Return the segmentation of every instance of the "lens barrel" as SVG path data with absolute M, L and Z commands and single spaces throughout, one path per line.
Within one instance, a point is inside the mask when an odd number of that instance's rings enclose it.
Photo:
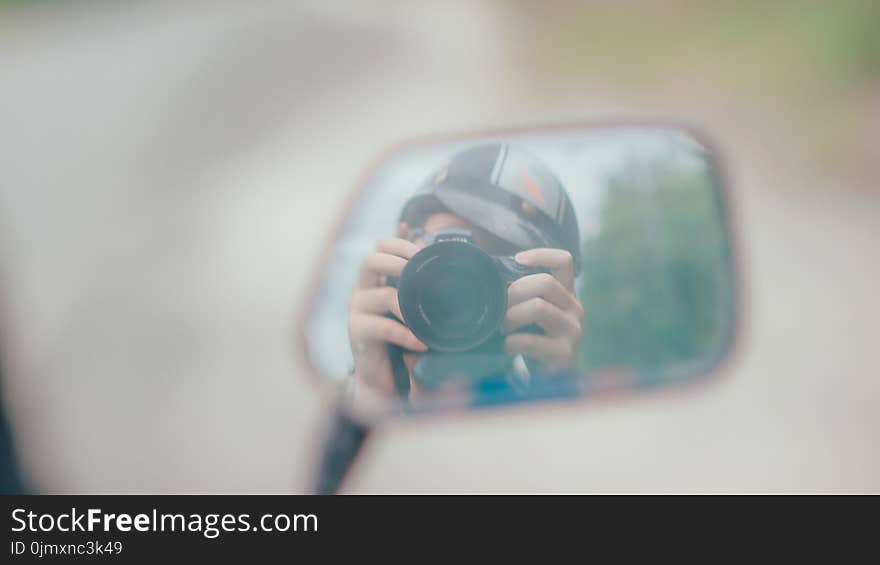
M 442 352 L 462 352 L 478 347 L 496 332 L 506 313 L 507 305 L 507 285 L 492 257 L 473 244 L 460 241 L 445 240 L 428 245 L 409 260 L 400 277 L 398 284 L 398 300 L 405 322 L 417 337 L 431 349 Z

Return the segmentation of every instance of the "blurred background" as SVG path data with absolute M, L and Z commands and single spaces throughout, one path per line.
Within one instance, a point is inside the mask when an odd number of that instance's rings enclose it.
M 4 400 L 25 472 L 35 490 L 50 492 L 301 492 L 307 488 L 327 406 L 306 364 L 296 328 L 323 247 L 360 176 L 389 146 L 412 137 L 469 130 L 591 120 L 677 118 L 710 134 L 727 159 L 743 296 L 738 339 L 728 365 L 701 384 L 609 400 L 553 404 L 384 425 L 346 485 L 346 492 L 875 492 L 880 490 L 880 376 L 877 365 L 880 210 L 880 4 L 873 2 L 402 2 L 316 3 L 266 2 L 27 2 L 0 2 L 0 339 Z

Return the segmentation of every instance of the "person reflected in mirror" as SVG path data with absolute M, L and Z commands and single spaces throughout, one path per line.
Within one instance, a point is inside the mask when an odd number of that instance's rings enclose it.
M 540 375 L 574 369 L 578 363 L 584 311 L 574 291 L 574 279 L 580 268 L 579 232 L 573 206 L 562 184 L 543 163 L 523 149 L 499 143 L 482 145 L 459 152 L 424 185 L 403 207 L 395 238 L 381 239 L 363 263 L 350 299 L 348 328 L 354 363 L 351 380 L 354 395 L 364 385 L 386 395 L 396 395 L 413 399 L 434 389 L 451 374 L 479 379 L 499 376 L 515 386 L 524 387 Z M 398 294 L 406 292 L 400 278 L 409 261 L 428 245 L 442 237 L 475 245 L 500 266 L 507 301 L 492 336 L 476 335 L 479 346 L 462 345 L 454 340 L 471 330 L 449 333 L 441 340 L 439 323 L 418 328 L 423 340 L 406 321 L 406 303 Z M 479 280 L 467 287 L 468 268 L 459 273 L 435 272 L 419 284 L 444 287 L 450 297 L 437 292 L 421 298 L 426 304 L 411 306 L 409 320 L 415 319 L 412 311 L 439 319 L 458 308 L 459 318 L 487 307 L 480 301 L 486 290 Z M 479 324 L 468 320 L 442 320 L 443 324 Z

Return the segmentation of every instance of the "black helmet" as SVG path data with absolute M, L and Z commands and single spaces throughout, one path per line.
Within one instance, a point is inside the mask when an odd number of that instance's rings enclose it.
M 471 223 L 520 248 L 552 247 L 568 250 L 572 255 L 576 274 L 580 271 L 580 259 L 579 230 L 573 206 L 565 189 L 553 173 L 538 159 L 524 150 L 507 144 L 493 143 L 469 148 L 454 155 L 447 165 L 435 173 L 417 193 L 405 203 L 400 220 L 419 224 L 439 205 Z

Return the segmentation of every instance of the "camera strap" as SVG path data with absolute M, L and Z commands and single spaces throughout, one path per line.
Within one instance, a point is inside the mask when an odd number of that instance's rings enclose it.
M 410 378 L 409 371 L 403 359 L 403 349 L 397 345 L 389 344 L 388 350 L 392 373 L 396 392 L 401 399 L 408 400 L 410 392 Z

